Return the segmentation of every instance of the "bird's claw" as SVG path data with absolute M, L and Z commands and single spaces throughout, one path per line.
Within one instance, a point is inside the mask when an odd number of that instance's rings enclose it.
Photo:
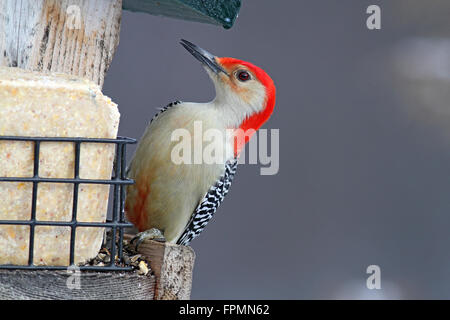
M 131 239 L 130 244 L 132 244 L 136 241 L 135 250 L 137 251 L 140 244 L 146 240 L 154 240 L 160 242 L 165 242 L 166 240 L 161 230 L 160 230 L 156 228 L 151 228 L 151 229 L 138 233 Z

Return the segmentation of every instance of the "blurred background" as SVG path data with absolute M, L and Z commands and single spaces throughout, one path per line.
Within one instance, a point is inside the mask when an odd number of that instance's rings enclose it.
M 411 0 L 381 1 L 345 0 L 259 1 L 244 0 L 240 15 L 231 31 L 214 26 L 124 11 L 120 44 L 104 85 L 104 93 L 118 103 L 121 113 L 120 135 L 139 138 L 157 109 L 175 100 L 205 102 L 214 98 L 214 89 L 201 65 L 178 44 L 179 38 L 187 39 L 219 56 L 230 56 L 250 61 L 264 68 L 273 78 L 277 87 L 277 104 L 273 115 L 263 128 L 280 130 L 280 169 L 277 175 L 261 176 L 259 165 L 241 164 L 228 196 L 201 236 L 191 243 L 197 255 L 192 292 L 192 299 L 404 299 L 450 299 L 450 4 L 447 0 Z M 381 30 L 368 30 L 366 9 L 371 3 L 381 7 Z M 378 265 L 381 270 L 381 290 L 369 290 L 366 286 L 368 265 Z

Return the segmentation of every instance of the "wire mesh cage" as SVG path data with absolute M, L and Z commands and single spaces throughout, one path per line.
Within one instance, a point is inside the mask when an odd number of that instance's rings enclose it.
M 126 177 L 126 145 L 136 143 L 135 139 L 124 137 L 117 137 L 116 139 L 49 137 L 34 137 L 0 136 L 0 141 L 21 142 L 33 143 L 33 171 L 32 176 L 24 177 L 0 177 L 0 184 L 5 182 L 28 183 L 32 185 L 31 200 L 31 214 L 29 220 L 0 220 L 0 226 L 29 226 L 28 253 L 28 263 L 23 265 L 11 264 L 0 264 L 0 269 L 66 270 L 68 266 L 56 265 L 40 265 L 35 263 L 35 229 L 42 226 L 53 227 L 63 227 L 70 228 L 69 255 L 69 265 L 75 265 L 76 230 L 80 228 L 99 228 L 103 230 L 109 230 L 113 239 L 107 243 L 111 258 L 109 263 L 102 265 L 80 265 L 79 270 L 112 271 L 120 271 L 129 270 L 133 268 L 123 264 L 123 243 L 124 229 L 134 226 L 126 220 L 124 214 L 125 187 L 135 182 Z M 38 219 L 36 212 L 38 197 L 38 188 L 41 183 L 70 184 L 73 188 L 71 220 L 66 221 L 47 221 Z M 78 216 L 79 189 L 81 185 L 108 185 L 112 187 L 112 213 L 102 222 L 89 222 L 79 221 Z M 56 143 L 72 143 L 74 147 L 74 163 L 73 178 L 55 178 L 41 177 L 39 173 L 41 144 L 49 142 Z M 111 179 L 89 179 L 80 177 L 80 154 L 82 144 L 95 144 L 115 145 L 113 173 Z

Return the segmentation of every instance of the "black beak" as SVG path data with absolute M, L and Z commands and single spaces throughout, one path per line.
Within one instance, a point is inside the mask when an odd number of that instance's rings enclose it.
M 224 72 L 227 76 L 228 74 L 223 68 L 220 64 L 217 63 L 216 58 L 216 57 L 205 50 L 186 40 L 182 39 L 179 43 L 188 51 L 198 60 L 204 65 L 205 65 L 215 73 L 217 74 L 220 72 Z

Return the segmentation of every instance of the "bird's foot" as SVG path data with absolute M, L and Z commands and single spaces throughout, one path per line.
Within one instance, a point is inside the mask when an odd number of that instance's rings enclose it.
M 136 236 L 131 239 L 130 244 L 132 244 L 136 241 L 135 250 L 137 251 L 140 244 L 146 240 L 153 240 L 161 242 L 165 242 L 166 240 L 161 230 L 160 230 L 156 228 L 152 228 L 145 231 L 136 234 Z

